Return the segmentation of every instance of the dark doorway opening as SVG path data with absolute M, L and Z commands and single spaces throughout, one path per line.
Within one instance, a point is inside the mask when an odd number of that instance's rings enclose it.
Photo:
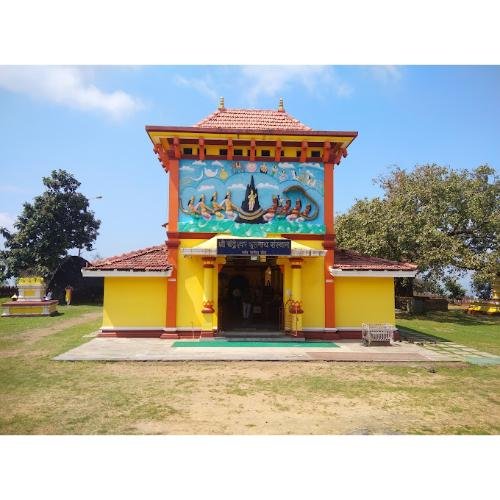
M 281 268 L 276 263 L 276 257 L 227 257 L 226 263 L 219 272 L 219 295 L 218 299 L 219 309 L 218 323 L 220 332 L 233 331 L 283 331 L 283 277 Z

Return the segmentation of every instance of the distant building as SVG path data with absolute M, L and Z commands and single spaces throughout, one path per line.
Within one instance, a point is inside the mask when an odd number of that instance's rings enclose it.
M 195 335 L 212 336 L 235 330 L 247 331 L 249 336 L 267 330 L 289 332 L 308 338 L 331 339 L 360 336 L 361 323 L 395 323 L 394 277 L 414 277 L 417 266 L 361 255 L 349 250 L 336 248 L 334 224 L 334 169 L 347 154 L 348 148 L 357 136 L 357 132 L 313 130 L 288 114 L 281 99 L 278 110 L 226 109 L 222 98 L 218 109 L 193 127 L 165 126 L 147 126 L 146 130 L 160 163 L 169 176 L 167 243 L 94 262 L 82 272 L 86 276 L 103 276 L 105 281 L 102 336 L 160 336 L 167 339 Z

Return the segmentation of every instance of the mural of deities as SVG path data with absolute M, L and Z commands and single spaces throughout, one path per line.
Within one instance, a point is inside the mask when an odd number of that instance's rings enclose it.
M 220 161 L 180 160 L 179 165 L 179 230 L 187 232 L 209 232 L 228 233 L 240 236 L 264 236 L 268 233 L 304 233 L 321 234 L 325 232 L 323 199 L 324 193 L 324 178 L 323 165 L 319 163 L 279 162 Z

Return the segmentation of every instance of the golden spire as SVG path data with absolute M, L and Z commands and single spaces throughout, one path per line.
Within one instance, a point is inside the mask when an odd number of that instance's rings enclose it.
M 223 111 L 225 108 L 224 101 L 224 97 L 220 97 L 218 109 L 221 111 Z
M 279 102 L 278 111 L 282 112 L 286 111 L 284 109 L 284 103 L 283 98 L 280 98 Z

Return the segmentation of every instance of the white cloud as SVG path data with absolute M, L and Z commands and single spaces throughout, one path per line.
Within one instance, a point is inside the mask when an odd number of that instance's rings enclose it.
M 259 189 L 263 188 L 267 188 L 272 189 L 279 190 L 279 187 L 273 184 L 269 183 L 265 182 L 267 183 L 259 183 L 255 186 Z
M 217 161 L 212 161 L 211 164 L 213 166 L 223 167 L 223 164 L 219 161 L 215 160 Z
M 295 167 L 297 166 L 292 163 L 282 162 L 284 163 L 278 163 L 278 167 L 282 169 L 288 169 L 297 168 Z
M 176 75 L 174 79 L 175 83 L 180 86 L 191 88 L 215 101 L 217 98 L 217 93 L 214 87 L 214 85 L 210 76 L 206 76 L 201 78 L 188 78 L 178 75 Z
M 207 164 L 205 162 L 200 160 L 197 160 L 193 162 L 192 165 L 199 165 L 203 166 Z
M 195 168 L 192 167 L 187 165 L 184 165 L 178 169 L 181 171 L 186 171 L 191 172 L 195 171 Z
M 203 191 L 214 190 L 215 188 L 215 186 L 213 185 L 201 185 L 198 189 L 198 191 Z
M 116 90 L 112 92 L 106 92 L 100 89 L 92 82 L 93 73 L 86 68 L 76 67 L 44 66 L 5 66 L 0 68 L 0 88 L 14 92 L 26 94 L 37 99 L 46 100 L 61 105 L 86 111 L 93 110 L 101 112 L 116 120 L 122 119 L 143 107 L 140 100 L 121 90 Z
M 233 184 L 227 187 L 227 189 L 238 190 L 242 189 L 243 190 L 247 189 L 245 185 L 240 183 L 241 184 Z
M 394 83 L 398 81 L 402 78 L 402 72 L 397 66 L 387 65 L 385 66 L 374 66 L 370 67 L 371 75 L 377 80 L 385 84 Z
M 16 217 L 8 213 L 4 212 L 0 212 L 0 227 L 4 227 L 11 232 L 14 228 L 14 223 L 16 219 Z
M 321 95 L 328 91 L 332 91 L 339 97 L 348 97 L 353 91 L 352 87 L 340 79 L 332 67 L 324 66 L 310 66 L 244 66 L 242 69 L 242 74 L 244 81 L 242 85 L 246 90 L 247 99 L 251 102 L 255 102 L 262 96 L 276 96 L 294 84 L 303 86 L 312 94 Z
M 307 166 L 311 168 L 318 168 L 318 169 L 322 168 L 320 164 L 318 163 L 312 163 L 306 162 L 302 165 L 305 166 Z

